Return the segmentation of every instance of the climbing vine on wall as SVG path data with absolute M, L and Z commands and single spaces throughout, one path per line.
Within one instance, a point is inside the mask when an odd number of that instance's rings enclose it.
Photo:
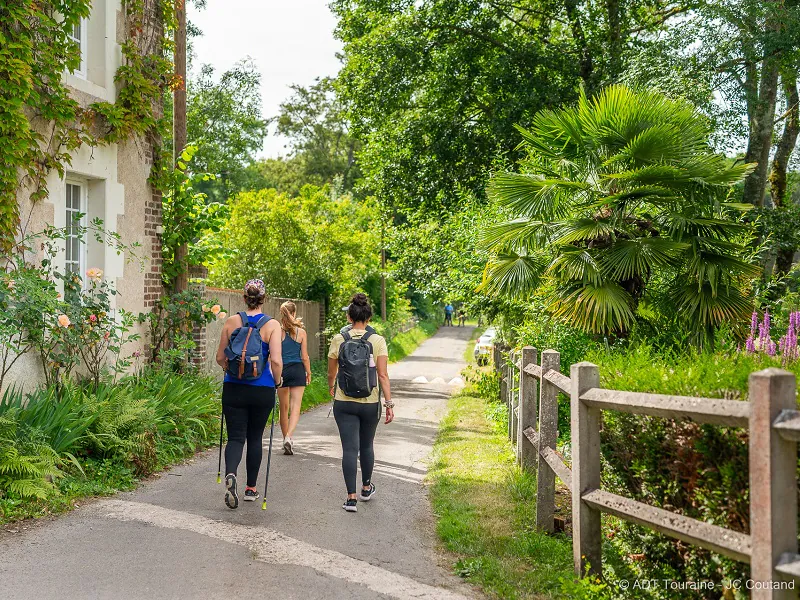
M 160 116 L 161 102 L 165 89 L 184 83 L 175 80 L 170 59 L 171 42 L 169 33 L 174 29 L 175 6 L 172 0 L 123 0 L 126 29 L 122 50 L 123 61 L 116 73 L 117 102 L 98 102 L 84 107 L 71 95 L 64 79 L 64 72 L 77 70 L 81 64 L 80 50 L 71 35 L 77 23 L 90 15 L 91 0 L 22 0 L 0 3 L 0 157 L 0 250 L 9 251 L 19 227 L 18 195 L 23 190 L 29 192 L 32 204 L 40 201 L 48 195 L 46 180 L 49 173 L 55 169 L 63 177 L 73 152 L 85 144 L 94 145 L 120 142 L 137 135 L 147 137 L 150 143 L 156 144 L 166 124 Z M 160 159 L 160 150 L 156 146 L 153 156 Z

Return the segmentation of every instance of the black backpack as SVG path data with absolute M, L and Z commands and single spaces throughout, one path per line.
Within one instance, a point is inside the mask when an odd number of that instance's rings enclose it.
M 365 398 L 370 396 L 372 392 L 377 386 L 377 367 L 370 367 L 370 360 L 373 353 L 372 344 L 367 340 L 373 334 L 369 330 L 362 337 L 352 337 L 348 331 L 343 331 L 342 335 L 344 340 L 339 349 L 337 384 L 340 390 L 346 395 L 353 398 Z

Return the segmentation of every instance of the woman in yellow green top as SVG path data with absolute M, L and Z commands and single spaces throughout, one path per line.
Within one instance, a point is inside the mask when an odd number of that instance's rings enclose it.
M 354 295 L 348 310 L 348 320 L 353 327 L 334 336 L 328 355 L 328 385 L 334 400 L 333 412 L 339 430 L 343 451 L 342 468 L 348 495 L 343 507 L 347 512 L 357 512 L 357 500 L 368 501 L 374 497 L 376 489 L 371 480 L 375 461 L 373 444 L 376 431 L 382 412 L 380 399 L 382 394 L 386 411 L 385 424 L 392 422 L 394 416 L 388 372 L 388 349 L 385 339 L 366 327 L 372 316 L 372 310 L 365 295 L 361 293 Z M 359 456 L 362 475 L 362 487 L 357 491 L 356 481 Z

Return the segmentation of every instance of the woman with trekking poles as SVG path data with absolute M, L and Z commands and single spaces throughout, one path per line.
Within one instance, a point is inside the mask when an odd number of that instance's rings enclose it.
M 388 372 L 388 348 L 385 339 L 367 326 L 372 316 L 372 310 L 364 293 L 354 295 L 347 311 L 352 328 L 343 330 L 332 339 L 328 356 L 328 384 L 331 395 L 334 399 L 333 412 L 340 436 L 343 450 L 342 468 L 348 495 L 342 507 L 347 512 L 357 512 L 357 500 L 368 501 L 375 497 L 376 490 L 372 476 L 375 461 L 373 443 L 382 412 L 380 397 L 382 393 L 386 410 L 385 424 L 392 422 L 394 416 Z M 357 489 L 357 465 L 360 457 L 362 486 Z
M 225 504 L 232 509 L 238 508 L 237 472 L 246 442 L 246 469 L 247 479 L 244 494 L 244 501 L 256 501 L 259 497 L 256 486 L 263 451 L 262 438 L 269 415 L 273 412 L 273 427 L 276 386 L 280 385 L 282 373 L 282 329 L 278 322 L 261 311 L 266 295 L 265 285 L 260 279 L 254 279 L 247 282 L 244 289 L 245 310 L 229 317 L 224 325 L 216 358 L 217 362 L 225 371 L 222 398 L 223 419 L 227 428 L 228 439 L 225 449 Z
M 301 318 L 296 317 L 296 306 L 294 302 L 288 301 L 282 304 L 280 308 L 280 321 L 282 333 L 283 385 L 277 390 L 280 403 L 280 425 L 283 436 L 283 448 L 285 454 L 292 455 L 294 450 L 293 434 L 299 422 L 301 407 L 305 386 L 309 385 L 311 380 L 311 370 L 307 344 L 307 335 Z

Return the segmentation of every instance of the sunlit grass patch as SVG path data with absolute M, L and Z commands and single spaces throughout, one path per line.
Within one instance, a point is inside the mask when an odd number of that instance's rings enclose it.
M 493 597 L 514 599 L 560 597 L 561 579 L 572 577 L 571 543 L 565 535 L 548 536 L 534 531 L 536 476 L 518 468 L 504 431 L 489 418 L 494 403 L 480 397 L 461 395 L 451 399 L 448 414 L 443 420 L 434 451 L 434 459 L 428 477 L 431 484 L 431 497 L 437 521 L 437 532 L 445 549 L 451 554 L 454 572 Z

